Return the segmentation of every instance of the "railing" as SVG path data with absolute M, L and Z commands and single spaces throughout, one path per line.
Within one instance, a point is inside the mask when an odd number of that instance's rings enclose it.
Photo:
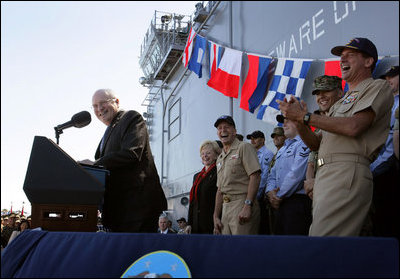
M 191 16 L 177 14 L 159 11 L 156 11 L 150 25 L 146 33 L 141 47 L 139 63 L 146 77 L 147 78 L 154 74 L 156 70 L 160 65 L 162 61 L 167 54 L 168 50 L 171 45 L 185 45 L 191 22 Z

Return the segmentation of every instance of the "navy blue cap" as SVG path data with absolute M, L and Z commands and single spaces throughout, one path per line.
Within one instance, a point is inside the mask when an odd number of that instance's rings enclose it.
M 399 66 L 393 66 L 389 69 L 388 69 L 384 75 L 380 76 L 380 78 L 385 79 L 387 77 L 393 77 L 399 75 Z
M 245 138 L 249 139 L 254 138 L 264 138 L 265 140 L 265 136 L 264 133 L 258 130 L 256 131 L 255 131 L 252 133 L 246 136 L 248 137 Z
M 366 38 L 353 38 L 350 42 L 343 46 L 337 46 L 331 49 L 332 54 L 337 56 L 341 56 L 342 51 L 346 48 L 355 49 L 360 51 L 368 55 L 373 58 L 376 63 L 378 59 L 378 54 L 376 46 L 368 39 Z
M 217 128 L 220 123 L 222 122 L 226 122 L 234 127 L 235 127 L 235 123 L 232 117 L 227 115 L 222 115 L 224 116 L 219 117 L 215 123 L 214 126 Z
M 284 123 L 284 121 L 285 117 L 281 114 L 276 116 L 276 120 L 280 123 Z

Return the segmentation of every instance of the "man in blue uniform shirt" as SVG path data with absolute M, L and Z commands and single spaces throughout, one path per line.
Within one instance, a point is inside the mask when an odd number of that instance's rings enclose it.
M 267 195 L 272 206 L 277 209 L 276 214 L 274 230 L 275 234 L 294 235 L 308 235 L 309 227 L 312 221 L 311 212 L 311 207 L 312 201 L 305 193 L 303 185 L 307 167 L 308 156 L 310 151 L 301 139 L 298 133 L 295 122 L 285 119 L 283 127 L 285 135 L 287 138 L 284 145 L 277 154 L 275 164 L 270 173 L 268 178 L 267 189 Z
M 391 109 L 390 130 L 385 145 L 381 150 L 377 159 L 369 166 L 373 175 L 374 186 L 373 188 L 372 223 L 373 236 L 396 237 L 400 239 L 399 225 L 400 215 L 399 217 L 400 207 L 398 200 L 399 196 L 399 162 L 394 153 L 393 136 L 395 117 L 395 111 L 399 106 L 399 66 L 392 66 L 381 78 L 386 80 L 390 85 L 394 98 L 394 103 Z
M 264 194 L 266 189 L 267 181 L 269 170 L 269 166 L 272 159 L 274 155 L 273 152 L 268 149 L 265 145 L 265 137 L 263 132 L 257 130 L 247 136 L 246 138 L 251 140 L 251 144 L 256 148 L 257 152 L 258 159 L 261 167 L 261 179 L 259 187 L 257 194 L 257 199 L 259 203 L 260 209 L 260 221 L 259 234 L 270 234 L 268 218 L 268 213 L 266 207 L 266 203 L 264 200 Z

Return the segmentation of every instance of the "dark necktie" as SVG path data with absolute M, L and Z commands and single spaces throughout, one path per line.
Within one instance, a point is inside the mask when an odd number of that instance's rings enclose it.
M 111 126 L 108 126 L 106 130 L 105 131 L 105 132 L 101 141 L 100 148 L 100 152 L 102 153 L 104 148 L 105 142 L 106 141 L 109 134 L 111 130 Z

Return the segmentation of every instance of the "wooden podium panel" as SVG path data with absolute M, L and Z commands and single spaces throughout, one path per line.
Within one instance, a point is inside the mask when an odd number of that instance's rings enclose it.
M 98 205 L 76 205 L 54 204 L 32 204 L 32 228 L 40 227 L 44 230 L 51 231 L 64 231 L 87 232 L 93 232 L 97 231 L 97 213 Z
M 109 174 L 109 171 L 99 166 L 87 166 L 79 164 L 56 144 L 47 138 L 35 135 L 23 189 L 32 205 L 32 228 L 40 227 L 44 230 L 51 231 L 97 232 L 97 209 L 101 206 L 105 189 Z

